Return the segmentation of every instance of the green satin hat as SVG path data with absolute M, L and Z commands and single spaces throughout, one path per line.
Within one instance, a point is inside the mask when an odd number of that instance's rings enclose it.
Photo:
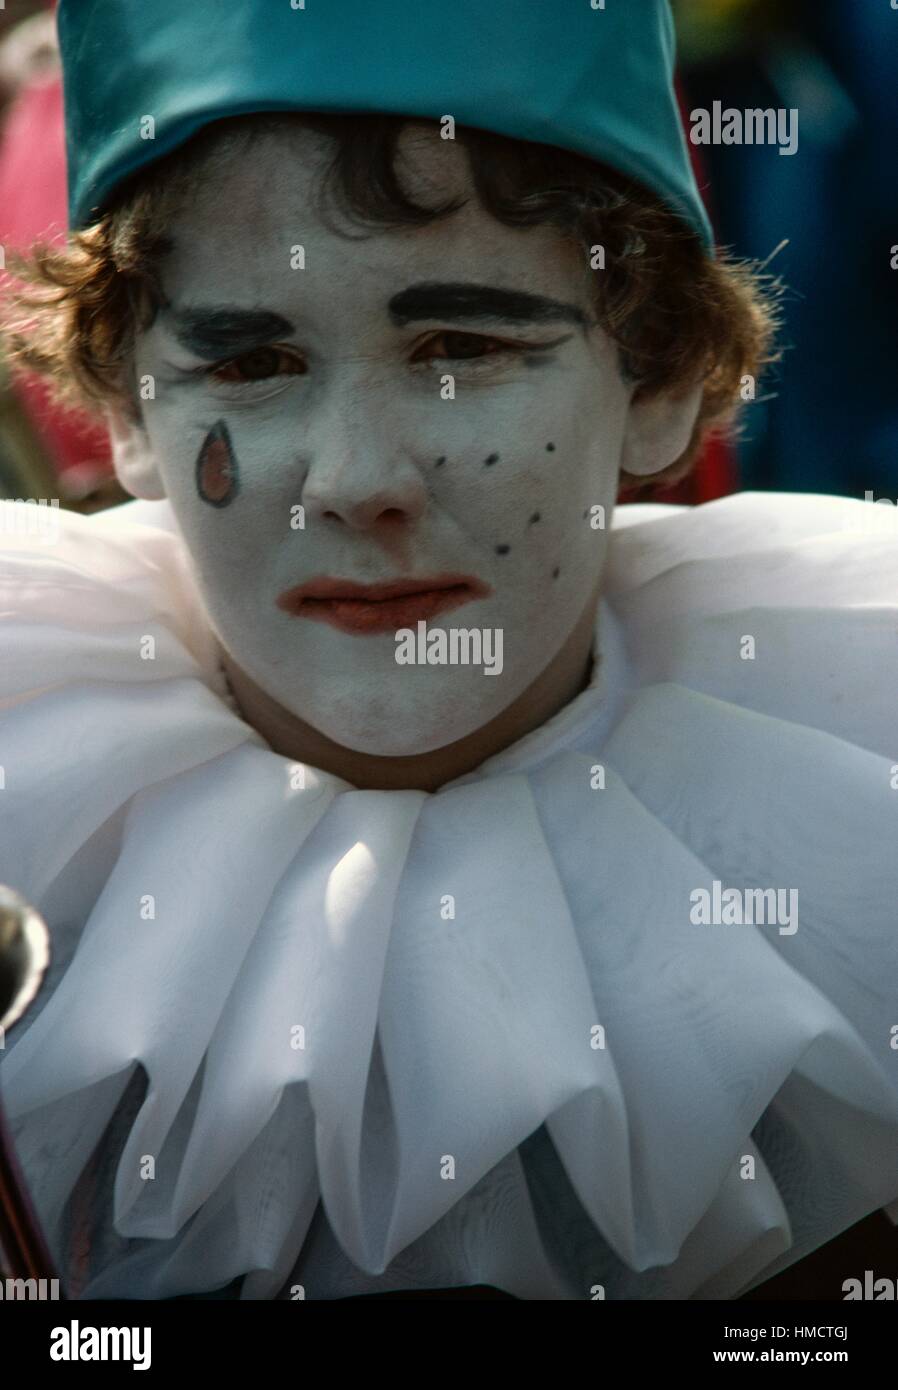
M 261 111 L 380 112 L 434 118 L 452 115 L 456 123 L 572 150 L 599 160 L 644 183 L 686 219 L 710 249 L 714 239 L 692 172 L 673 87 L 674 35 L 668 0 L 549 0 L 240 0 L 60 0 L 57 15 L 65 94 L 70 226 L 79 229 L 97 218 L 123 179 L 173 150 L 206 124 L 224 117 Z M 147 116 L 153 116 L 154 138 L 142 138 Z

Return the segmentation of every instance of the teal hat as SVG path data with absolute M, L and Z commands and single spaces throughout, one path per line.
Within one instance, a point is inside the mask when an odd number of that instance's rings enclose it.
M 458 124 L 575 151 L 612 166 L 646 185 L 688 221 L 709 248 L 714 244 L 711 229 L 691 168 L 673 86 L 674 36 L 669 0 L 586 0 L 295 0 L 60 0 L 57 19 L 63 68 L 71 228 L 83 227 L 98 217 L 123 179 L 175 149 L 206 124 L 225 117 L 262 111 L 381 112 L 438 119 L 449 114 Z

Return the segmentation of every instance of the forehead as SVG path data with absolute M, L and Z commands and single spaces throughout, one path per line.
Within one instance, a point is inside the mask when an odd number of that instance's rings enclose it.
M 169 224 L 173 248 L 163 268 L 167 291 L 173 296 L 219 289 L 223 278 L 254 297 L 296 275 L 294 248 L 301 246 L 305 254 L 304 295 L 315 290 L 351 294 L 399 289 L 408 279 L 485 280 L 496 286 L 559 294 L 587 305 L 592 289 L 587 255 L 548 225 L 526 228 L 507 227 L 491 216 L 479 203 L 462 144 L 441 138 L 435 128 L 412 124 L 402 129 L 395 168 L 403 188 L 415 202 L 428 206 L 459 196 L 467 200 L 460 210 L 420 227 L 382 228 L 347 220 L 326 190 L 324 176 L 335 149 L 330 138 L 301 126 L 258 136 L 252 144 L 215 155 L 198 173 L 189 197 L 183 200 Z

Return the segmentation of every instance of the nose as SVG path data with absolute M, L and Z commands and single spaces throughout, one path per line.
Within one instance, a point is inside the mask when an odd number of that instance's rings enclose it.
M 306 435 L 309 463 L 301 497 L 307 519 L 340 522 L 357 531 L 393 528 L 400 522 L 411 523 L 424 512 L 428 496 L 422 472 L 405 446 L 399 443 L 394 395 L 386 384 L 374 384 L 363 367 L 353 371 L 344 364 L 337 381 L 332 380 L 313 427 Z

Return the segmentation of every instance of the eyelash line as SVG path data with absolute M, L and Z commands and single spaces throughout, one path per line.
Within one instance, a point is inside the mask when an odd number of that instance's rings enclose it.
M 569 332 L 551 341 L 538 343 L 522 342 L 508 342 L 500 338 L 482 334 L 465 334 L 464 330 L 446 329 L 434 333 L 433 337 L 456 335 L 468 336 L 499 345 L 497 351 L 486 353 L 479 357 L 455 357 L 435 355 L 414 365 L 429 369 L 434 361 L 468 366 L 476 370 L 480 364 L 488 364 L 508 355 L 526 356 L 543 354 L 559 346 L 574 336 Z M 251 350 L 246 353 L 189 369 L 187 374 L 190 378 L 204 380 L 239 392 L 240 388 L 257 388 L 265 383 L 277 380 L 286 381 L 292 375 L 300 376 L 305 373 L 274 374 L 270 377 L 227 382 L 215 381 L 215 373 L 237 362 Z M 276 344 L 270 344 L 271 349 L 298 360 L 292 349 Z

